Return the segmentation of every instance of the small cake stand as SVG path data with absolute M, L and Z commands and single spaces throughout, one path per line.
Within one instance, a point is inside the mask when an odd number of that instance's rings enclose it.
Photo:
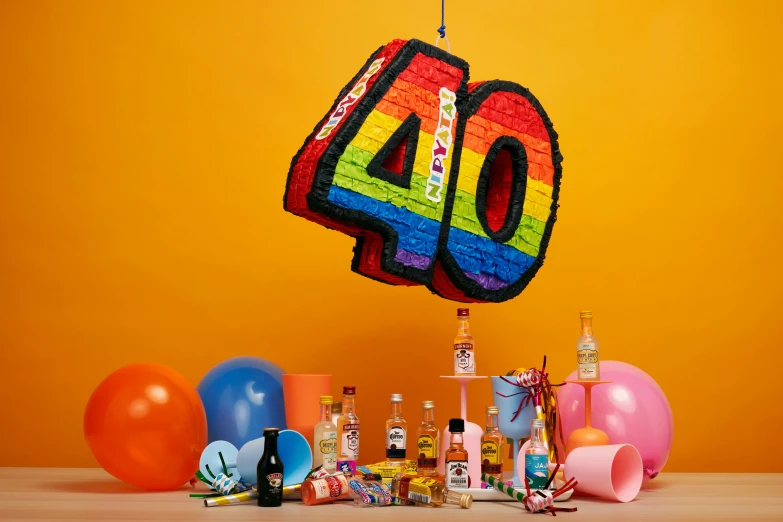
M 566 456 L 574 449 L 587 446 L 609 445 L 609 438 L 607 434 L 601 430 L 591 426 L 591 416 L 592 388 L 597 385 L 609 383 L 613 381 L 597 380 L 593 381 L 585 380 L 567 380 L 566 383 L 579 385 L 583 387 L 585 392 L 585 426 L 572 431 L 566 442 Z
M 470 478 L 470 490 L 481 489 L 481 440 L 484 430 L 478 425 L 467 421 L 467 384 L 472 381 L 480 379 L 486 379 L 488 376 L 459 375 L 441 376 L 441 377 L 459 382 L 461 390 L 461 417 L 465 422 L 465 431 L 463 437 L 464 446 L 468 453 L 468 475 Z M 438 471 L 441 475 L 445 473 L 445 452 L 449 443 L 450 432 L 447 425 L 443 432 L 441 443 Z

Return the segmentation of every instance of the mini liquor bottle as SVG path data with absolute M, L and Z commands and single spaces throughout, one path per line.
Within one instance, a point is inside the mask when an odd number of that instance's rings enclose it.
M 592 311 L 582 311 L 580 314 L 582 333 L 577 342 L 578 376 L 578 380 L 600 380 L 599 363 L 599 351 L 597 339 L 593 336 L 592 325 Z
M 282 503 L 284 476 L 284 465 L 278 453 L 278 443 L 279 428 L 264 428 L 263 432 L 264 440 L 264 450 L 257 466 L 258 492 L 257 505 L 263 507 L 280 507 Z
M 356 472 L 356 464 L 359 454 L 359 431 L 360 425 L 359 420 L 354 411 L 355 405 L 355 387 L 351 386 L 345 386 L 343 390 L 342 413 L 337 422 L 337 471 L 341 471 L 347 475 L 354 475 Z
M 457 311 L 458 329 L 454 341 L 454 371 L 455 375 L 475 375 L 474 340 L 470 332 L 469 317 L 469 308 L 459 308 Z
M 402 394 L 391 394 L 391 413 L 389 418 L 386 422 L 386 466 L 405 466 L 406 448 L 407 424 L 402 415 Z
M 531 419 L 531 433 L 530 444 L 525 454 L 525 475 L 529 482 L 530 489 L 542 489 L 548 480 L 549 468 L 548 450 L 543 441 L 543 435 L 545 427 L 544 421 L 540 419 Z
M 350 489 L 348 484 L 348 480 L 345 475 L 338 473 L 336 475 L 323 477 L 324 478 L 306 480 L 302 483 L 301 490 L 302 501 L 307 505 L 314 505 L 328 503 L 336 500 L 348 498 L 350 494 Z
M 499 432 L 498 423 L 498 415 L 499 411 L 497 406 L 489 406 L 486 411 L 487 415 L 486 431 L 482 436 L 481 446 L 482 456 L 481 472 L 502 480 L 503 451 L 504 447 L 504 436 Z
M 469 509 L 473 501 L 472 495 L 450 491 L 446 483 L 432 478 L 411 476 L 400 473 L 392 479 L 391 493 L 393 497 L 414 502 L 418 504 L 440 507 L 445 503 L 457 505 L 465 509 Z
M 331 409 L 333 402 L 332 396 L 320 396 L 320 422 L 314 427 L 313 463 L 313 467 L 321 465 L 326 472 L 334 473 L 336 469 L 337 453 L 337 426 L 332 421 L 332 414 Z
M 450 445 L 445 454 L 445 467 L 446 487 L 450 489 L 457 488 L 470 488 L 470 479 L 468 473 L 468 454 L 463 445 L 464 420 L 459 418 L 449 420 L 450 441 Z
M 418 473 L 420 476 L 433 476 L 437 475 L 438 460 L 439 452 L 439 430 L 435 427 L 434 401 L 422 401 L 422 422 L 417 431 Z

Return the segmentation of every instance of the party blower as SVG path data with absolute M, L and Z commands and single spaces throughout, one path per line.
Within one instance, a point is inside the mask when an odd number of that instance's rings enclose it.
M 216 441 L 210 444 L 202 453 L 200 464 L 200 473 L 207 478 L 214 478 L 226 469 L 230 478 L 236 481 L 240 479 L 251 484 L 257 484 L 257 466 L 264 449 L 264 438 L 259 438 L 246 443 L 238 452 L 234 445 L 225 441 Z M 301 434 L 293 430 L 282 430 L 279 435 L 278 442 L 278 452 L 285 467 L 286 483 L 293 484 L 301 483 L 305 478 L 312 467 L 312 455 L 310 446 Z
M 567 456 L 564 466 L 566 480 L 575 479 L 579 482 L 574 489 L 579 492 L 618 502 L 628 502 L 634 499 L 640 491 L 643 479 L 643 468 L 641 456 L 634 446 L 627 444 L 617 444 L 615 445 L 587 446 L 574 448 Z M 524 455 L 530 442 L 526 442 L 520 450 L 516 469 L 519 477 L 525 477 Z M 556 464 L 549 464 L 552 469 Z

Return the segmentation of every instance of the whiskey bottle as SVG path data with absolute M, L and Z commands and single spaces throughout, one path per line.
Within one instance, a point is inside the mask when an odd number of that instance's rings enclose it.
M 402 394 L 391 394 L 391 413 L 389 418 L 386 422 L 386 466 L 405 466 L 406 448 L 407 424 L 402 415 Z
M 437 475 L 437 471 L 439 454 L 439 430 L 435 427 L 434 401 L 422 401 L 422 422 L 417 431 L 418 474 L 422 476 L 433 476 Z
M 502 472 L 504 441 L 504 436 L 499 432 L 498 423 L 498 415 L 499 411 L 497 406 L 489 406 L 486 411 L 487 417 L 486 431 L 482 436 L 481 446 L 482 456 L 481 472 L 502 480 Z
M 450 441 L 450 445 L 448 449 L 445 453 L 445 468 L 446 486 L 449 488 L 470 488 L 470 480 L 468 472 L 468 453 L 463 444 L 464 420 L 460 418 L 456 418 L 449 421 Z
M 454 491 L 450 491 L 444 482 L 428 477 L 420 477 L 399 473 L 392 479 L 391 496 L 404 500 L 408 500 L 418 504 L 440 507 L 445 503 L 457 505 L 467 510 L 472 506 L 473 498 L 471 494 L 462 494 Z

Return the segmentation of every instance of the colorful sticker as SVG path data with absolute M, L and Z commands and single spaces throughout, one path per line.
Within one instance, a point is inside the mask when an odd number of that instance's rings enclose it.
M 543 489 L 548 479 L 549 469 L 548 454 L 531 454 L 527 453 L 525 456 L 525 475 L 529 482 L 530 489 Z

